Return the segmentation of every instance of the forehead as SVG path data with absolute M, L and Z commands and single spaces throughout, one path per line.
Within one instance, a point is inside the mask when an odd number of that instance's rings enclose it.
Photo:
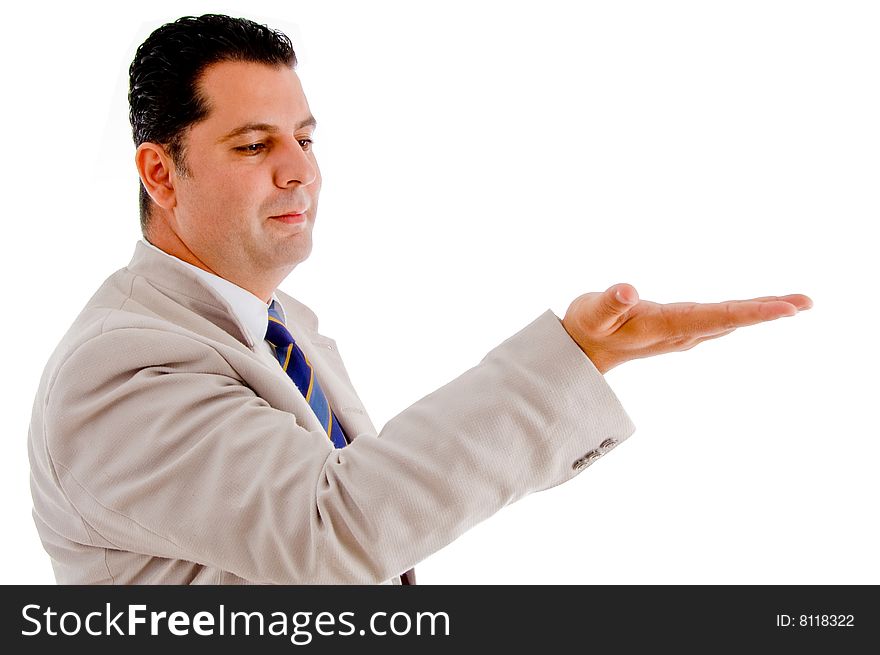
M 298 76 L 292 68 L 251 62 L 226 61 L 210 65 L 204 70 L 197 83 L 200 92 L 207 102 L 209 111 L 204 123 L 213 128 L 224 129 L 234 123 L 253 122 L 263 122 L 284 125 L 297 123 L 311 113 Z

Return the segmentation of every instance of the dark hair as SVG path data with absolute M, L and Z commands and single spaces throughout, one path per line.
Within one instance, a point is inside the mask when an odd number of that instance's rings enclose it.
M 164 146 L 177 167 L 186 175 L 185 155 L 183 142 L 186 129 L 206 117 L 210 108 L 197 86 L 200 77 L 209 65 L 224 61 L 246 61 L 295 68 L 297 61 L 290 39 L 283 33 L 247 19 L 207 13 L 199 17 L 186 16 L 157 28 L 138 48 L 129 70 L 129 114 L 135 146 L 148 141 Z M 140 219 L 142 233 L 146 236 L 152 201 L 142 183 L 140 189 Z

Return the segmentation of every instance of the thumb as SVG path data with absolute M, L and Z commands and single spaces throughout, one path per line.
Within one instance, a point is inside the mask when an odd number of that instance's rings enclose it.
M 629 309 L 639 301 L 639 297 L 635 288 L 631 285 L 624 283 L 620 283 L 612 286 L 599 296 L 598 300 L 597 317 L 602 324 L 606 326 L 612 325 L 618 318 L 618 317 Z

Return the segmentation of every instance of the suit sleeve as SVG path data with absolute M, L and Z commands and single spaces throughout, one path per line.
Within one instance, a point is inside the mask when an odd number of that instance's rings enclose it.
M 480 363 L 393 417 L 376 437 L 361 437 L 344 449 L 333 449 L 325 434 L 300 428 L 293 415 L 273 408 L 241 380 L 213 347 L 182 334 L 143 328 L 121 328 L 100 334 L 79 347 L 61 367 L 48 396 L 46 428 L 49 452 L 59 483 L 83 520 L 95 545 L 215 566 L 257 583 L 378 583 L 393 577 L 448 544 L 469 528 L 525 495 L 563 483 L 582 472 L 588 463 L 631 435 L 635 428 L 605 380 L 549 310 L 485 355 Z

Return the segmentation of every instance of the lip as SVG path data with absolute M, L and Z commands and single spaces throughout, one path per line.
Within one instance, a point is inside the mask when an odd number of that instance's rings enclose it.
M 304 221 L 306 217 L 305 212 L 292 212 L 280 215 L 272 216 L 269 218 L 277 220 L 281 222 L 289 224 L 293 224 L 300 223 Z

